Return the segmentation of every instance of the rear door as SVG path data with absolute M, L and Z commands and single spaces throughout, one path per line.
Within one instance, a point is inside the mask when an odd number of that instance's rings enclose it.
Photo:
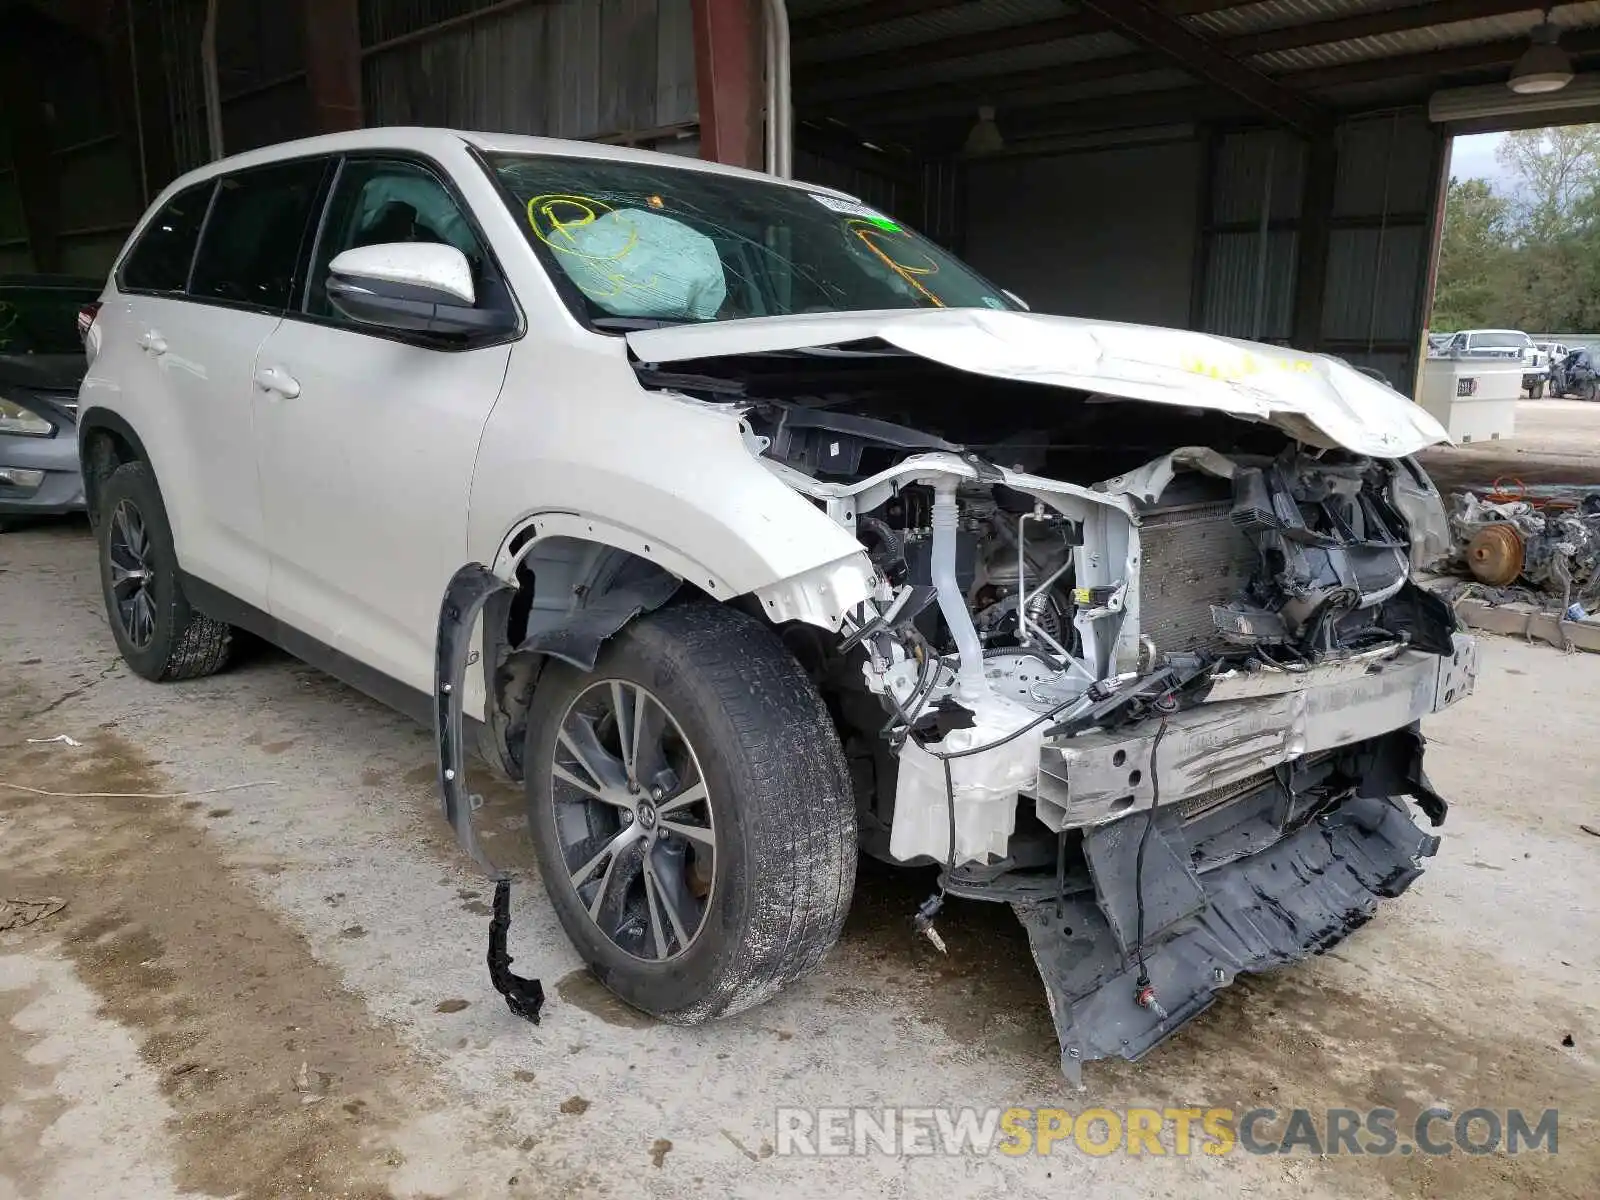
M 431 692 L 437 616 L 447 581 L 466 558 L 468 494 L 482 431 L 503 385 L 511 339 L 465 340 L 401 332 L 354 322 L 330 305 L 325 288 L 329 263 L 343 250 L 358 246 L 411 241 L 442 242 L 461 249 L 472 265 L 478 306 L 513 306 L 510 293 L 469 212 L 445 176 L 428 163 L 397 157 L 348 157 L 340 169 L 322 220 L 302 301 L 260 348 L 255 410 L 266 532 L 272 560 L 270 609 L 276 619 L 414 691 Z
M 147 408 L 157 426 L 152 453 L 183 569 L 257 608 L 266 608 L 269 569 L 255 451 L 252 404 L 256 356 L 295 292 L 297 265 L 306 246 L 329 159 L 315 158 L 278 163 L 222 176 L 212 189 L 196 254 L 181 295 L 167 292 L 131 296 L 124 332 L 149 365 Z M 137 283 L 130 259 L 129 283 Z

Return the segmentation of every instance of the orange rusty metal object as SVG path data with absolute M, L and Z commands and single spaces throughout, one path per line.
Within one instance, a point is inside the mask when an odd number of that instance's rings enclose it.
M 1481 529 L 1468 543 L 1466 556 L 1469 567 L 1475 578 L 1484 583 L 1496 587 L 1510 585 L 1518 576 L 1524 567 L 1524 545 L 1522 537 L 1513 526 L 1507 523 L 1496 523 Z

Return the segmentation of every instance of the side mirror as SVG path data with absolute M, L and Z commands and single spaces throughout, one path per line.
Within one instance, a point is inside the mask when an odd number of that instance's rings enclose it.
M 507 312 L 477 308 L 470 264 L 463 253 L 454 246 L 434 243 L 388 243 L 347 249 L 331 261 L 326 289 L 331 305 L 353 321 L 407 331 L 449 334 L 484 334 L 508 330 L 513 320 Z

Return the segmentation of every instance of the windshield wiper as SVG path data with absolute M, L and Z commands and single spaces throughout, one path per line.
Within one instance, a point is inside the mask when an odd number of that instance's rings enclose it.
M 596 329 L 629 331 L 646 330 L 701 323 L 687 320 L 659 318 L 615 316 L 592 317 L 590 322 Z

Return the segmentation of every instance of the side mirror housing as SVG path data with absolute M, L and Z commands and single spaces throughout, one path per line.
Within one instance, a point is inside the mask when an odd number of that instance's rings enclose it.
M 347 249 L 330 262 L 326 290 L 330 303 L 350 320 L 404 331 L 443 334 L 491 334 L 511 329 L 514 320 L 509 313 L 475 307 L 475 292 L 470 264 L 463 253 L 454 246 L 434 243 L 388 243 Z

